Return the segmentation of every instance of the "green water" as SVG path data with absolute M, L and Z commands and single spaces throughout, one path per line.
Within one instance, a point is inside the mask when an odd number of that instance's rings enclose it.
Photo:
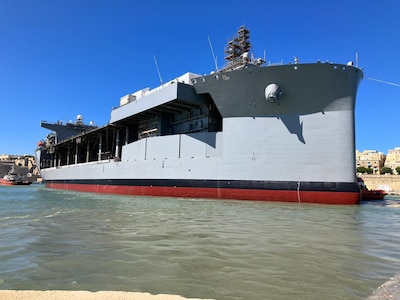
M 400 270 L 400 197 L 388 195 L 385 201 L 366 203 L 360 206 L 336 206 L 237 201 L 100 195 L 47 189 L 39 184 L 26 187 L 0 187 L 0 289 L 71 290 L 114 290 L 170 294 L 177 294 L 187 297 L 227 299 L 365 299 L 376 288 Z

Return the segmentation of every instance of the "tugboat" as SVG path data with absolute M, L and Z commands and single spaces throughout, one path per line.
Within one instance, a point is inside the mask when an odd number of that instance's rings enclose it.
M 357 179 L 360 187 L 361 193 L 361 200 L 383 200 L 384 198 L 387 194 L 384 190 L 377 189 L 375 190 L 371 190 L 367 188 L 363 179 L 359 177 Z
M 32 183 L 29 181 L 24 180 L 24 177 L 18 174 L 15 169 L 13 165 L 10 171 L 8 171 L 8 174 L 4 175 L 3 178 L 0 179 L 0 184 L 3 185 L 29 185 Z

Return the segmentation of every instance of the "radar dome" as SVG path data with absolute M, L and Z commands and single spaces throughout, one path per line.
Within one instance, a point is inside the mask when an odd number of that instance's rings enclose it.
M 77 115 L 76 120 L 76 124 L 83 124 L 83 119 L 82 115 Z

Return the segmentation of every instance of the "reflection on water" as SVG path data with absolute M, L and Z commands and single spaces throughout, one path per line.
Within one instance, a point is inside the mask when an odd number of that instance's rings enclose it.
M 171 294 L 178 294 L 187 297 L 230 299 L 363 299 L 400 269 L 399 236 L 400 197 L 388 196 L 386 201 L 369 202 L 359 206 L 336 206 L 194 199 L 114 196 L 51 190 L 38 186 L 24 187 L 0 187 L 0 289 L 26 289 L 116 290 Z

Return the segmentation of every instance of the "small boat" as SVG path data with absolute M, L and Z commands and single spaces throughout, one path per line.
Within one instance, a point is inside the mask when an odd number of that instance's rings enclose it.
M 24 177 L 18 174 L 15 169 L 13 165 L 11 169 L 6 175 L 4 175 L 0 180 L 0 184 L 3 185 L 30 185 L 31 183 L 30 181 L 24 180 Z
M 387 194 L 384 190 L 362 190 L 362 200 L 383 200 L 384 198 Z
M 363 179 L 358 177 L 358 183 L 360 187 L 361 193 L 361 200 L 383 200 L 384 198 L 387 194 L 384 190 L 376 189 L 371 190 L 367 188 Z

